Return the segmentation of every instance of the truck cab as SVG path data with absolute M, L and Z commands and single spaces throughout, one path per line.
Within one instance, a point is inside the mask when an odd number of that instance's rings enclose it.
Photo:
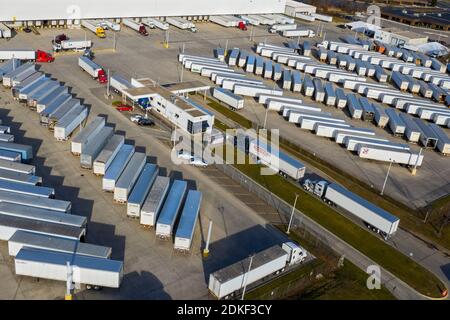
M 247 27 L 244 21 L 240 21 L 238 24 L 238 28 L 241 30 L 246 31 L 247 29 Z
M 194 33 L 198 33 L 196 32 L 198 31 L 196 27 L 190 27 L 190 31 Z
M 54 61 L 54 57 L 50 54 L 41 50 L 37 50 L 36 53 L 36 62 L 43 63 L 49 63 Z
M 322 198 L 324 196 L 327 184 L 328 184 L 327 182 L 322 180 L 315 183 L 313 193 L 318 196 Z
M 141 25 L 139 28 L 139 33 L 145 36 L 148 36 L 148 33 L 145 27 L 146 26 Z
M 96 33 L 97 37 L 101 38 L 105 38 L 106 36 L 105 31 L 103 27 L 100 26 L 96 28 Z
M 295 243 L 293 242 L 287 242 L 282 244 L 282 249 L 288 253 L 286 264 L 287 266 L 291 266 L 298 263 L 302 262 L 306 259 L 307 255 L 307 254 L 306 250 Z

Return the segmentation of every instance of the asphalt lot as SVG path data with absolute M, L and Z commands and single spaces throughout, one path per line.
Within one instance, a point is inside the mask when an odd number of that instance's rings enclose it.
M 185 256 L 174 255 L 171 243 L 162 243 L 156 240 L 153 231 L 141 229 L 137 221 L 126 219 L 125 207 L 113 203 L 112 195 L 101 192 L 101 180 L 79 166 L 79 159 L 69 153 L 69 143 L 57 143 L 47 129 L 39 126 L 37 114 L 12 101 L 9 92 L 0 90 L 2 114 L 6 124 L 13 124 L 12 132 L 20 137 L 17 141 L 32 144 L 37 150 L 38 175 L 43 177 L 45 185 L 57 187 L 57 198 L 73 201 L 74 213 L 88 216 L 90 221 L 88 242 L 113 246 L 113 258 L 125 260 L 125 279 L 121 290 L 104 290 L 100 293 L 84 291 L 77 296 L 90 299 L 117 298 L 127 299 L 138 298 L 207 299 L 207 274 L 273 244 L 283 242 L 284 236 L 266 225 L 267 220 L 277 219 L 277 213 L 216 169 L 210 168 L 201 170 L 187 166 L 176 166 L 171 162 L 166 141 L 159 140 L 158 129 L 140 128 L 129 122 L 127 113 L 121 114 L 113 109 L 104 95 L 107 90 L 77 66 L 78 54 L 59 55 L 53 64 L 42 64 L 42 70 L 65 84 L 90 107 L 90 119 L 99 114 L 107 115 L 109 123 L 115 124 L 116 130 L 126 132 L 126 136 L 150 155 L 150 161 L 158 163 L 164 173 L 190 180 L 189 186 L 204 192 L 202 208 L 191 255 Z M 238 47 L 250 50 L 253 44 L 249 39 L 251 29 L 246 32 L 235 29 L 228 29 L 212 24 L 198 23 L 198 34 L 171 28 L 169 49 L 163 48 L 164 32 L 150 29 L 150 36 L 145 38 L 126 28 L 116 35 L 116 53 L 112 50 L 114 43 L 111 31 L 106 39 L 97 39 L 93 34 L 78 30 L 56 29 L 40 30 L 41 35 L 19 33 L 13 40 L 0 42 L 1 47 L 51 50 L 50 42 L 54 35 L 64 32 L 74 39 L 91 38 L 94 42 L 95 60 L 112 73 L 116 72 L 126 77 L 149 77 L 163 84 L 179 81 L 182 72 L 176 56 L 183 46 L 187 53 L 212 56 L 212 48 L 219 46 Z M 280 128 L 282 135 L 299 142 L 305 148 L 353 173 L 376 188 L 380 188 L 388 165 L 361 161 L 331 141 L 321 139 L 286 122 L 277 114 L 269 112 L 268 128 Z M 425 164 L 414 177 L 404 168 L 394 166 L 385 192 L 401 200 L 431 200 L 441 193 L 448 193 L 450 188 L 448 160 L 432 152 L 426 152 Z M 38 283 L 33 279 L 14 276 L 12 260 L 7 255 L 6 243 L 0 245 L 0 275 L 7 280 L 2 294 L 6 298 L 60 298 L 64 293 L 65 284 L 42 280 Z M 248 98 L 244 115 L 262 123 L 264 116 L 264 108 Z M 285 38 L 270 34 L 262 28 L 253 28 L 254 40 L 278 44 L 285 42 Z M 214 222 L 210 258 L 202 260 L 200 251 L 206 237 L 209 218 Z M 330 27 L 326 38 L 336 40 L 345 31 Z M 208 79 L 183 71 L 183 80 L 198 79 L 211 84 Z M 350 122 L 349 118 L 340 111 L 325 107 L 326 111 L 335 113 Z M 354 125 L 374 127 L 357 120 Z M 379 134 L 389 136 L 387 132 L 380 130 Z

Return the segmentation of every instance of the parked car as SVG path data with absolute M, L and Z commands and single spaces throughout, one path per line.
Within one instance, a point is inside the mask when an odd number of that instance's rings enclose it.
M 134 107 L 129 105 L 124 104 L 120 104 L 116 106 L 116 109 L 121 112 L 126 111 L 133 111 L 134 109 Z
M 197 167 L 207 167 L 208 165 L 208 163 L 207 163 L 202 159 L 198 157 L 191 157 L 190 164 Z
M 27 27 L 22 30 L 26 33 L 31 33 L 32 32 L 31 28 Z
M 142 115 L 140 114 L 133 114 L 130 118 L 131 121 L 136 123 L 145 116 Z
M 148 118 L 144 118 L 144 117 L 140 119 L 137 122 L 138 125 L 143 126 L 151 126 L 155 125 L 154 121 Z

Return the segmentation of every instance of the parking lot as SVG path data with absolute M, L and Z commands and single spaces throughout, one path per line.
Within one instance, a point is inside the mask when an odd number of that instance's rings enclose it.
M 130 122 L 128 112 L 120 113 L 110 105 L 113 100 L 105 97 L 106 89 L 78 67 L 78 54 L 63 54 L 57 56 L 54 63 L 41 65 L 41 70 L 62 82 L 90 108 L 89 120 L 98 115 L 106 115 L 109 123 L 114 124 L 117 131 L 125 132 L 127 139 L 150 154 L 150 161 L 159 164 L 165 174 L 189 180 L 189 187 L 203 191 L 203 201 L 191 255 L 178 255 L 173 252 L 171 243 L 156 240 L 153 230 L 142 229 L 138 222 L 127 218 L 124 206 L 113 203 L 112 195 L 101 191 L 101 179 L 79 167 L 79 158 L 70 155 L 70 143 L 57 142 L 46 128 L 39 126 L 38 115 L 12 100 L 9 90 L 0 89 L 0 111 L 5 125 L 11 125 L 18 142 L 32 144 L 37 151 L 37 174 L 43 177 L 44 185 L 55 187 L 58 199 L 72 200 L 74 213 L 88 216 L 90 222 L 87 242 L 113 247 L 113 259 L 124 259 L 125 277 L 121 290 L 104 290 L 100 293 L 82 290 L 78 298 L 100 299 L 106 298 L 208 299 L 207 280 L 209 273 L 285 239 L 278 231 L 266 226 L 267 220 L 277 219 L 277 213 L 213 167 L 198 169 L 185 165 L 176 167 L 170 160 L 170 147 L 161 128 L 141 128 Z M 12 40 L 0 42 L 2 48 L 31 48 L 51 51 L 51 41 L 56 34 L 65 33 L 72 39 L 92 39 L 94 43 L 95 61 L 113 74 L 118 73 L 128 78 L 150 77 L 162 84 L 191 80 L 199 80 L 212 85 L 209 80 L 181 69 L 176 56 L 183 49 L 188 53 L 212 57 L 214 47 L 237 47 L 250 50 L 254 42 L 249 39 L 251 33 L 255 42 L 265 41 L 280 45 L 287 39 L 268 33 L 262 26 L 247 30 L 229 29 L 208 23 L 197 23 L 198 34 L 170 28 L 168 49 L 162 45 L 166 35 L 161 30 L 150 30 L 149 38 L 125 28 L 114 37 L 108 30 L 106 39 L 99 39 L 83 30 L 51 29 L 40 30 L 41 35 L 19 33 Z M 285 121 L 278 114 L 269 112 L 267 127 L 280 129 L 282 135 L 341 169 L 351 173 L 378 190 L 382 185 L 388 165 L 361 160 L 336 144 L 304 131 Z M 450 192 L 449 160 L 432 151 L 426 151 L 424 164 L 415 177 L 405 168 L 393 166 L 385 193 L 407 203 L 420 206 Z M 0 298 L 35 298 L 44 299 L 61 298 L 65 291 L 65 283 L 15 277 L 12 259 L 8 256 L 6 243 L 0 243 L 0 276 L 5 279 Z M 242 114 L 254 122 L 264 122 L 265 108 L 250 99 L 246 99 Z M 397 142 L 388 132 L 361 121 L 353 121 L 340 110 L 321 106 L 355 126 L 374 128 L 378 134 Z M 204 260 L 201 256 L 210 219 L 214 222 L 210 257 Z M 343 30 L 330 27 L 326 38 L 336 40 Z M 306 103 L 317 104 L 301 96 Z

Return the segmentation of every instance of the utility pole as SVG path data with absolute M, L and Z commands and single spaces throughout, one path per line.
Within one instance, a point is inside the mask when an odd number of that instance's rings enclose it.
M 297 200 L 299 195 L 297 194 L 296 193 L 295 202 L 294 200 L 294 205 L 293 205 L 291 214 L 288 226 L 286 233 L 289 234 L 290 234 L 290 230 L 293 218 L 293 217 L 296 207 Z
M 116 32 L 113 32 L 113 50 L 115 53 L 116 49 Z
M 383 195 L 384 193 L 385 187 L 388 179 L 392 164 L 393 162 L 395 162 L 390 159 L 391 160 L 390 163 L 385 179 L 383 185 L 382 189 L 380 193 L 380 195 Z
M 225 45 L 224 54 L 225 58 L 227 56 L 228 46 L 228 39 L 227 38 Z
M 67 268 L 67 271 L 66 288 L 65 300 L 72 300 L 73 281 L 73 271 L 72 266 L 71 266 L 69 261 L 68 260 L 66 264 Z
M 110 69 L 108 69 L 107 72 L 107 88 L 106 86 L 107 92 L 106 92 L 108 99 L 110 96 Z
M 206 244 L 204 251 L 203 249 L 203 257 L 208 257 L 209 253 L 209 245 L 211 236 L 212 228 L 213 223 L 212 220 L 210 220 L 209 225 Z
M 183 54 L 185 51 L 185 44 L 183 41 L 182 52 Z
M 251 269 L 253 258 L 253 256 L 251 256 L 250 259 L 249 267 L 247 272 L 247 276 L 246 274 L 243 290 L 243 291 L 242 295 L 241 300 L 244 300 L 246 288 L 247 286 L 247 284 L 249 273 Z
M 417 166 L 423 150 L 423 146 L 422 149 L 421 147 L 418 155 L 414 166 L 412 170 L 412 175 L 415 175 L 417 171 Z
M 252 24 L 250 32 L 250 39 L 248 40 L 252 41 L 253 39 L 253 33 L 254 29 L 253 31 L 254 27 Z

